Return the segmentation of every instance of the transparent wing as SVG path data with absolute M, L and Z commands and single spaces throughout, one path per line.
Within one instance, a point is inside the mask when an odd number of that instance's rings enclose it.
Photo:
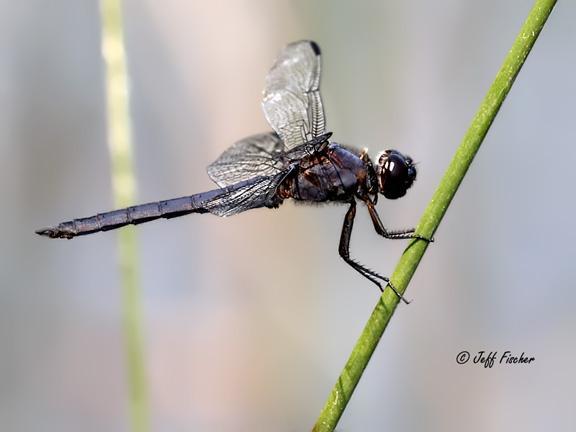
M 208 174 L 213 181 L 221 187 L 225 187 L 259 176 L 273 176 L 283 171 L 287 168 L 284 158 L 284 146 L 282 141 L 275 132 L 269 132 L 248 137 L 237 142 L 228 149 L 214 162 L 207 167 Z
M 201 204 L 200 206 L 211 213 L 222 217 L 231 216 L 250 209 L 264 207 L 276 207 L 280 204 L 282 200 L 276 196 L 276 189 L 284 177 L 284 173 L 270 177 L 256 177 L 222 189 L 221 193 Z
M 314 41 L 300 41 L 288 45 L 281 53 L 267 76 L 262 105 L 266 119 L 283 141 L 287 150 L 303 144 L 325 133 L 325 120 L 321 97 L 319 91 L 321 68 L 321 54 L 320 49 Z

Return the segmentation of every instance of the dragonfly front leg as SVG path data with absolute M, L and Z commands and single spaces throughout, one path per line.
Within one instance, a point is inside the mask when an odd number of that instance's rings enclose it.
M 375 229 L 378 234 L 388 239 L 419 239 L 424 240 L 428 242 L 433 242 L 433 239 L 429 239 L 419 235 L 414 234 L 415 229 L 414 228 L 402 230 L 398 230 L 390 231 L 385 228 L 375 208 L 374 204 L 369 200 L 365 201 L 372 221 Z
M 378 286 L 381 291 L 383 291 L 382 283 L 378 279 L 386 282 L 398 297 L 407 304 L 409 303 L 395 288 L 387 277 L 380 275 L 372 270 L 367 268 L 350 257 L 350 242 L 356 210 L 356 202 L 352 201 L 344 219 L 339 246 L 339 254 L 346 262 L 348 264 L 366 278 Z

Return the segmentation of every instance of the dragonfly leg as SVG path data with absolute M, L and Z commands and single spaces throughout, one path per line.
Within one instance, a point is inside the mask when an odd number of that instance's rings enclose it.
M 394 292 L 399 298 L 407 304 L 409 303 L 396 289 L 391 282 L 389 278 L 385 277 L 366 267 L 351 258 L 349 249 L 351 236 L 354 220 L 356 213 L 356 202 L 352 201 L 344 219 L 339 246 L 339 254 L 346 262 L 348 264 L 366 278 L 378 286 L 383 293 L 382 283 L 378 279 L 385 282 Z
M 415 229 L 414 228 L 402 230 L 386 230 L 377 212 L 373 203 L 369 201 L 365 201 L 375 229 L 378 234 L 388 239 L 418 239 L 423 240 L 429 242 L 433 242 L 433 239 L 429 239 L 414 233 Z

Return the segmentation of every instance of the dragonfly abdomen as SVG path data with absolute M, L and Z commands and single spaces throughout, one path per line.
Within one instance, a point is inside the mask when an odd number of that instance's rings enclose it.
M 75 219 L 61 223 L 54 227 L 42 228 L 35 233 L 52 238 L 63 238 L 70 239 L 77 236 L 115 229 L 128 225 L 135 225 L 161 218 L 172 218 L 194 213 L 206 213 L 210 211 L 203 205 L 222 195 L 227 190 L 215 190 L 207 192 L 189 196 L 144 204 L 94 215 L 90 217 Z
M 279 197 L 269 196 L 268 186 L 278 184 L 274 177 L 259 176 L 226 187 L 184 197 L 154 202 L 98 214 L 90 217 L 75 219 L 61 223 L 56 226 L 41 229 L 36 231 L 37 234 L 53 238 L 63 238 L 70 239 L 78 236 L 116 229 L 128 225 L 134 225 L 162 218 L 172 218 L 194 213 L 212 213 L 219 216 L 229 216 L 249 209 L 261 207 L 278 207 L 282 201 Z

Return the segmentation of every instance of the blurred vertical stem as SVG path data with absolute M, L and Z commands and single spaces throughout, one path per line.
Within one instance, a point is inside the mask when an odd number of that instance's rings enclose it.
M 491 86 L 453 158 L 440 184 L 423 214 L 417 228 L 417 233 L 428 238 L 433 236 L 505 98 L 557 0 L 537 0 L 530 12 Z M 384 292 L 370 317 L 328 399 L 312 431 L 333 431 L 349 401 L 360 378 L 398 303 L 398 297 L 388 289 Z M 400 293 L 404 293 L 428 245 L 424 240 L 413 240 L 404 252 L 391 278 L 395 287 Z
M 124 42 L 121 0 L 101 0 L 102 44 L 102 51 L 105 65 L 107 102 L 108 142 L 112 168 L 111 170 L 114 199 L 116 208 L 126 207 L 134 203 L 136 185 L 133 166 L 131 123 L 129 104 L 129 90 Z M 118 232 L 119 259 L 122 287 L 122 307 L 126 361 L 128 376 L 129 399 L 132 430 L 136 432 L 149 431 L 149 417 L 143 355 L 141 305 L 138 274 L 137 239 L 133 228 L 126 228 Z

